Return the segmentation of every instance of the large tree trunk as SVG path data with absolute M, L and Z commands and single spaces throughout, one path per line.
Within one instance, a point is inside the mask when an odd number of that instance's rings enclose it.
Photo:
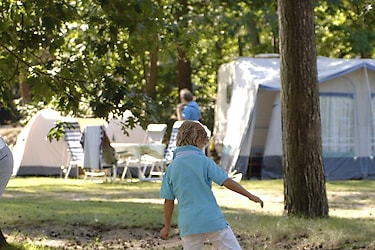
M 284 197 L 285 213 L 289 215 L 295 215 L 312 218 L 317 217 L 323 217 L 328 215 L 328 204 L 326 194 L 324 169 L 322 161 L 321 129 L 319 95 L 317 79 L 316 49 L 315 45 L 313 0 L 278 0 L 279 12 L 281 67 L 281 78 L 282 88 L 281 92 L 282 108 L 282 124 L 284 180 Z

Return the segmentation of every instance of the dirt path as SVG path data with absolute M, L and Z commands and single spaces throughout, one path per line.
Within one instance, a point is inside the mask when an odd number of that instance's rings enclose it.
M 65 227 L 49 225 L 36 225 L 34 226 L 22 226 L 17 228 L 17 231 L 22 233 L 17 234 L 3 230 L 8 242 L 19 243 L 25 244 L 30 243 L 46 247 L 50 249 L 62 249 L 66 250 L 75 249 L 159 249 L 181 249 L 180 240 L 178 234 L 172 234 L 170 238 L 166 241 L 159 238 L 158 235 L 159 229 L 133 228 L 116 228 L 84 227 L 80 225 L 65 225 Z

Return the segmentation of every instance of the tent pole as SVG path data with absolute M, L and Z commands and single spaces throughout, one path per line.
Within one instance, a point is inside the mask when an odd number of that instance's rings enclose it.
M 368 75 L 367 66 L 364 66 L 364 71 L 366 80 L 366 84 L 368 89 L 369 105 L 370 109 L 370 115 L 369 113 L 367 117 L 370 117 L 369 125 L 371 130 L 369 138 L 371 138 L 370 141 L 371 142 L 367 141 L 370 145 L 368 145 L 369 150 L 370 148 L 370 153 L 369 157 L 372 161 L 373 156 L 372 155 L 372 142 L 373 136 L 374 136 L 372 132 L 374 129 L 372 125 L 373 125 L 375 117 L 374 119 L 373 115 L 375 114 L 373 109 L 372 98 L 371 88 L 369 79 Z M 368 171 L 367 161 L 365 161 L 366 169 L 364 170 L 362 169 L 363 178 L 366 179 L 367 179 Z M 369 130 L 367 130 L 367 133 L 369 133 Z

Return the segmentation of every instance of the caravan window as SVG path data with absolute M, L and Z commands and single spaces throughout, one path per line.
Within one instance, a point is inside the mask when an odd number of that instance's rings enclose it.
M 354 104 L 353 95 L 348 93 L 320 93 L 320 106 L 322 129 L 322 136 L 323 156 L 329 157 L 350 156 L 354 156 Z

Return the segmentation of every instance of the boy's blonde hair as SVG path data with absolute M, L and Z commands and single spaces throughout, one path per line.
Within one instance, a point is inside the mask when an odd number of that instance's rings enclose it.
M 207 133 L 204 128 L 200 123 L 196 121 L 187 120 L 182 123 L 182 124 L 178 130 L 176 145 L 179 146 L 185 146 L 189 145 L 198 146 L 197 144 L 197 140 L 200 139 L 206 144 L 208 142 L 208 138 Z

